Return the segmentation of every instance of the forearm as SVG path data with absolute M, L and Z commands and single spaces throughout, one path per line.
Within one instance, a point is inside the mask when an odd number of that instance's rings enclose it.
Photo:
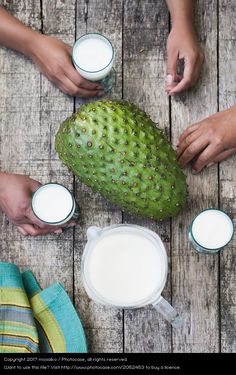
M 6 173 L 2 171 L 0 171 L 0 190 L 3 188 L 1 187 L 5 184 L 3 182 L 6 175 Z
M 185 26 L 189 28 L 194 29 L 194 20 L 193 1 L 191 0 L 166 0 L 167 5 L 171 16 L 172 24 L 173 27 L 178 26 L 184 27 Z
M 7 174 L 1 171 L 0 172 L 0 212 L 2 209 L 3 203 L 3 199 L 4 191 L 6 188 L 6 182 Z
M 0 45 L 10 48 L 22 53 L 27 56 L 30 56 L 32 42 L 38 33 L 34 31 L 30 28 L 26 26 L 14 17 L 7 12 L 4 8 L 0 7 Z

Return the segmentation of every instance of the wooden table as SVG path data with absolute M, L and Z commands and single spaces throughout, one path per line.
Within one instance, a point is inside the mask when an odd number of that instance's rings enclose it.
M 83 322 L 91 352 L 236 352 L 235 322 L 236 318 L 236 241 L 232 242 L 220 255 L 201 255 L 191 248 L 187 238 L 187 229 L 194 215 L 203 208 L 220 206 L 235 218 L 236 214 L 235 192 L 236 188 L 235 157 L 208 169 L 196 176 L 187 171 L 189 188 L 188 206 L 178 217 L 164 223 L 145 220 L 123 213 L 79 183 L 58 159 L 54 146 L 54 137 L 60 122 L 80 106 L 81 100 L 66 96 L 41 75 L 32 63 L 18 54 L 5 49 L 0 49 L 0 112 L 1 170 L 26 174 L 42 182 L 58 181 L 74 191 L 82 211 L 81 226 L 57 237 L 51 235 L 41 238 L 23 238 L 2 213 L 0 217 L 1 261 L 13 262 L 23 267 L 28 266 L 34 271 L 43 288 L 58 280 L 63 284 L 73 300 Z M 86 32 L 97 31 L 109 37 L 114 44 L 116 51 L 117 86 L 112 94 L 113 98 L 123 98 L 133 101 L 150 114 L 154 121 L 158 122 L 175 144 L 182 131 L 190 124 L 228 107 L 236 102 L 236 33 L 235 0 L 196 0 L 196 20 L 200 40 L 205 52 L 206 60 L 200 81 L 194 89 L 176 98 L 169 100 L 165 92 L 165 81 L 166 41 L 169 30 L 170 20 L 164 0 L 41 0 L 1 0 L 0 3 L 24 22 L 45 34 L 55 36 L 72 45 L 76 37 Z M 178 331 L 173 330 L 152 307 L 124 311 L 105 308 L 94 303 L 88 298 L 81 283 L 80 264 L 81 256 L 86 240 L 86 229 L 91 225 L 103 226 L 122 222 L 140 224 L 157 232 L 164 241 L 169 257 L 169 277 L 163 294 L 175 306 L 185 319 L 184 327 Z

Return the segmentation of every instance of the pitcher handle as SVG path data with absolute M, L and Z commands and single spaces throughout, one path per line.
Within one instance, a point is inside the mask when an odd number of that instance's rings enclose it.
M 172 327 L 178 329 L 179 327 L 180 329 L 183 324 L 183 320 L 182 318 L 172 306 L 161 296 L 157 301 L 153 303 L 154 308 L 169 322 L 171 323 Z

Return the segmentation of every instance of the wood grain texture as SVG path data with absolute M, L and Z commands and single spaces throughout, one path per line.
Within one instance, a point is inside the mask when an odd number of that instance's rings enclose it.
M 20 55 L 9 50 L 1 49 L 1 73 L 0 77 L 1 107 L 1 169 L 9 172 L 25 174 L 42 182 L 58 181 L 72 188 L 73 178 L 55 156 L 53 142 L 55 131 L 60 121 L 66 117 L 73 109 L 73 100 L 69 99 L 43 77 L 32 63 Z M 60 281 L 69 293 L 73 296 L 73 234 L 68 232 L 58 237 L 51 235 L 43 237 L 24 239 L 8 221 L 5 215 L 1 215 L 1 261 L 11 261 L 22 267 L 30 267 L 37 277 L 42 287 L 45 287 L 56 281 Z M 43 8 L 41 10 L 39 1 L 19 1 L 7 2 L 2 2 L 10 12 L 18 17 L 25 23 L 48 34 L 48 27 L 51 23 L 50 17 L 54 14 L 54 8 L 61 2 L 42 2 Z M 69 17 L 63 16 L 62 23 L 74 28 L 74 18 L 71 23 Z M 45 16 L 41 23 L 41 14 Z
M 133 102 L 146 111 L 155 122 L 159 122 L 161 127 L 169 134 L 169 105 L 167 96 L 165 92 L 165 45 L 169 28 L 169 18 L 167 8 L 164 3 L 153 1 L 140 1 L 128 0 L 124 2 L 123 57 L 123 63 L 124 79 L 123 88 L 124 98 Z M 169 324 L 157 313 L 153 307 L 150 306 L 136 310 L 125 310 L 124 333 L 125 352 L 171 352 L 171 329 Z M 148 228 L 158 233 L 164 242 L 169 255 L 170 255 L 170 222 L 161 223 L 138 218 L 124 213 L 123 218 L 125 222 L 138 224 Z M 171 276 L 169 271 L 169 278 L 163 294 L 168 300 L 171 300 Z
M 122 219 L 121 212 L 115 208 L 111 206 L 97 194 L 92 193 L 91 190 L 82 185 L 76 180 L 76 193 L 77 199 L 81 208 L 82 220 L 80 227 L 76 230 L 75 237 L 75 301 L 85 325 L 89 346 L 89 350 L 93 352 L 123 352 L 123 316 L 122 311 L 101 306 L 95 303 L 88 298 L 81 282 L 80 263 L 83 249 L 87 240 L 86 235 L 87 228 L 92 225 L 96 225 L 102 227 L 113 224 L 120 223 Z M 112 97 L 120 97 L 122 89 L 121 82 L 122 60 L 122 0 L 108 2 L 104 0 L 91 0 L 89 1 L 77 1 L 77 37 L 86 32 L 99 32 L 109 38 L 115 47 L 116 53 L 116 59 L 115 66 L 117 73 L 117 85 L 112 93 Z M 78 100 L 77 105 L 84 101 Z
M 173 352 L 219 352 L 219 309 L 218 268 L 218 255 L 207 255 L 196 252 L 189 244 L 187 234 L 189 226 L 195 215 L 203 209 L 218 206 L 218 182 L 217 167 L 215 166 L 202 172 L 198 175 L 193 175 L 191 171 L 187 170 L 189 190 L 188 204 L 184 211 L 172 221 L 172 302 L 178 309 L 184 317 L 184 325 L 182 329 L 173 331 Z M 171 100 L 172 140 L 175 145 L 179 136 L 188 125 L 207 117 L 217 111 L 217 1 L 204 1 L 200 0 L 195 3 L 196 22 L 200 40 L 205 52 L 206 59 L 199 84 L 193 89 Z
M 80 226 L 57 237 L 52 235 L 41 238 L 22 238 L 4 214 L 0 213 L 0 261 L 14 262 L 22 268 L 30 267 L 39 279 L 41 286 L 45 287 L 56 281 L 60 281 L 72 297 L 84 325 L 90 352 L 220 352 L 236 352 L 235 322 L 236 318 L 236 243 L 236 239 L 219 255 L 206 255 L 198 253 L 190 246 L 187 236 L 188 227 L 195 215 L 203 208 L 220 206 L 233 217 L 235 223 L 236 208 L 235 197 L 236 184 L 235 169 L 235 156 L 221 163 L 218 170 L 216 165 L 196 176 L 187 168 L 189 191 L 188 205 L 181 214 L 170 222 L 161 223 L 138 218 L 121 212 L 75 179 L 59 160 L 54 149 L 54 138 L 60 122 L 74 111 L 84 100 L 71 98 L 61 92 L 43 76 L 29 60 L 12 51 L 0 47 L 0 169 L 10 172 L 26 174 L 42 182 L 57 181 L 74 190 L 81 209 L 81 221 Z M 175 146 L 179 136 L 187 126 L 216 112 L 227 108 L 236 102 L 235 76 L 236 56 L 236 34 L 235 0 L 196 0 L 195 5 L 197 29 L 207 59 L 199 83 L 195 88 L 169 101 L 165 93 L 166 40 L 168 35 L 169 17 L 164 1 L 148 0 L 41 0 L 0 0 L 0 4 L 21 20 L 35 29 L 63 40 L 73 46 L 74 39 L 86 32 L 101 32 L 113 42 L 116 52 L 115 68 L 117 73 L 117 85 L 110 96 L 114 98 L 124 98 L 135 103 L 145 110 L 166 131 Z M 80 260 L 86 241 L 86 230 L 91 225 L 105 226 L 123 222 L 146 226 L 158 233 L 164 242 L 169 256 L 169 277 L 162 295 L 172 303 L 184 317 L 184 327 L 178 331 L 172 329 L 151 306 L 136 310 L 115 310 L 96 304 L 88 298 L 81 282 Z
M 73 175 L 63 166 L 59 160 L 55 150 L 55 135 L 61 122 L 73 112 L 73 98 L 62 93 L 55 85 L 50 82 L 41 74 L 41 120 L 42 138 L 48 150 L 48 164 L 45 159 L 45 167 L 48 173 L 48 181 L 61 183 L 66 186 L 72 191 L 73 189 Z M 50 1 L 42 0 L 42 31 L 45 35 L 54 36 L 71 45 L 73 45 L 75 29 L 75 1 L 65 2 L 58 0 Z M 51 263 L 55 264 L 57 256 L 62 264 L 68 264 L 68 269 L 57 270 L 53 278 L 63 283 L 63 285 L 69 293 L 72 298 L 73 296 L 73 229 L 59 236 L 57 240 L 57 249 L 61 248 L 62 252 L 54 257 L 50 256 L 50 242 L 45 252 L 45 257 L 51 258 Z M 63 275 L 62 279 L 59 278 Z
M 236 88 L 235 84 L 236 72 L 236 21 L 235 17 L 236 13 L 236 4 L 234 0 L 228 1 L 220 0 L 219 3 L 219 110 L 225 110 L 236 103 Z M 220 281 L 221 291 L 220 295 L 221 299 L 221 348 L 222 352 L 236 352 L 236 340 L 235 329 L 231 329 L 236 326 L 236 237 L 230 244 L 220 255 Z M 219 168 L 220 176 L 220 207 L 228 213 L 234 220 L 234 224 L 236 224 L 236 204 L 235 200 L 236 184 L 235 165 L 236 161 L 236 157 L 234 156 L 229 159 L 221 163 Z

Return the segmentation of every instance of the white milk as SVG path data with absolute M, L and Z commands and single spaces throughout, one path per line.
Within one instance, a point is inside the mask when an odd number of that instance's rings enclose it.
M 207 210 L 200 213 L 195 219 L 192 226 L 192 234 L 196 242 L 200 245 L 208 249 L 217 249 L 222 247 L 226 245 L 230 240 L 233 234 L 233 226 L 230 218 L 224 212 L 217 210 Z
M 68 190 L 64 186 L 57 184 L 47 184 L 40 187 L 36 192 L 33 197 L 32 203 L 32 207 L 33 211 L 38 218 L 43 221 L 50 223 L 57 223 L 62 221 L 66 219 L 71 212 L 73 208 L 74 202 L 72 196 Z
M 166 266 L 165 260 L 162 252 L 158 245 L 141 235 L 131 233 L 120 232 L 107 235 L 96 243 L 88 259 L 88 263 L 86 267 L 87 276 L 92 286 L 101 297 L 109 303 L 122 306 L 136 304 L 144 299 L 150 298 L 153 293 L 163 286 L 163 278 L 165 278 Z
M 100 34 L 88 34 L 78 39 L 74 46 L 73 51 L 73 59 L 76 68 L 83 77 L 93 81 L 96 81 L 104 78 L 110 71 L 112 67 L 113 63 L 113 48 L 110 42 Z

